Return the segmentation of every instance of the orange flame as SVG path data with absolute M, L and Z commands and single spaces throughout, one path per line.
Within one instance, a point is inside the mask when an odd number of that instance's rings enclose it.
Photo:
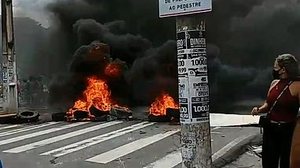
M 121 65 L 117 63 L 112 63 L 108 64 L 105 68 L 105 75 L 113 77 L 118 77 L 120 76 L 122 72 Z
M 104 111 L 110 111 L 112 106 L 111 95 L 111 93 L 105 81 L 98 79 L 95 77 L 90 77 L 87 79 L 88 85 L 86 89 L 83 93 L 83 98 L 78 100 L 75 102 L 73 107 L 69 109 L 68 113 L 67 111 L 68 118 L 74 118 L 74 112 L 79 110 L 88 112 L 90 117 L 94 117 L 90 114 L 89 110 L 92 105 L 99 110 Z
M 150 108 L 149 110 L 150 114 L 154 115 L 155 116 L 159 116 L 166 115 L 166 109 L 169 108 L 178 109 L 179 107 L 179 106 L 169 94 L 165 93 L 163 93 L 163 94 L 156 98 L 154 102 L 152 103 Z

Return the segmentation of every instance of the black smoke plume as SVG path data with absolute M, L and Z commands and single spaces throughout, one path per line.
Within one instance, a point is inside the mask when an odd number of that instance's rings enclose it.
M 52 13 L 51 42 L 48 49 L 52 50 L 52 63 L 55 68 L 49 71 L 53 74 L 63 72 L 68 73 L 73 72 L 68 69 L 74 52 L 83 45 L 88 45 L 95 41 L 106 43 L 111 47 L 110 55 L 112 59 L 119 58 L 127 63 L 129 69 L 124 75 L 130 91 L 128 100 L 134 104 L 149 104 L 158 92 L 166 90 L 177 96 L 176 59 L 176 46 L 174 41 L 175 37 L 175 18 L 158 19 L 158 1 L 110 0 L 58 0 L 48 4 L 47 9 Z M 299 45 L 300 11 L 300 1 L 264 0 L 250 0 L 246 1 L 238 0 L 214 0 L 213 5 L 213 12 L 206 14 L 209 64 L 209 74 L 212 110 L 224 111 L 225 107 L 233 105 L 237 101 L 244 99 L 264 98 L 271 79 L 271 69 L 275 56 L 284 53 L 290 53 L 298 56 L 300 52 Z M 51 96 L 54 103 L 60 103 L 58 97 L 64 97 L 62 93 L 52 91 Z M 68 85 L 62 84 L 60 89 L 67 88 L 72 84 L 76 90 L 77 82 Z M 79 86 L 78 93 L 83 89 Z M 80 95 L 69 96 L 73 98 Z M 64 98 L 71 102 L 70 98 Z

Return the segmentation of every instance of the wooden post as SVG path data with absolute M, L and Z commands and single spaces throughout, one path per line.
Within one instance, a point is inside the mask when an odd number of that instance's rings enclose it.
M 182 167 L 185 168 L 211 168 L 212 163 L 211 156 L 211 141 L 209 117 L 209 98 L 208 75 L 208 70 L 206 52 L 205 23 L 198 15 L 194 15 L 190 16 L 185 16 L 177 17 L 176 23 L 177 37 L 177 46 L 178 68 L 179 90 L 180 115 L 181 119 L 181 140 L 182 160 L 183 158 Z

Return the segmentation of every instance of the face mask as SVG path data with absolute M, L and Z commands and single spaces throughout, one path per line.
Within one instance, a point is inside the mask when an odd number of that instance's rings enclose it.
M 274 79 L 280 79 L 280 74 L 279 73 L 280 69 L 278 70 L 274 70 L 273 68 L 273 74 L 272 72 L 273 78 Z

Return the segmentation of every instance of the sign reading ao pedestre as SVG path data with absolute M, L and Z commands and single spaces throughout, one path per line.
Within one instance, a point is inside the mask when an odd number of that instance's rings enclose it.
M 161 18 L 175 16 L 185 15 L 199 13 L 207 12 L 212 11 L 212 0 L 159 0 L 159 17 Z

